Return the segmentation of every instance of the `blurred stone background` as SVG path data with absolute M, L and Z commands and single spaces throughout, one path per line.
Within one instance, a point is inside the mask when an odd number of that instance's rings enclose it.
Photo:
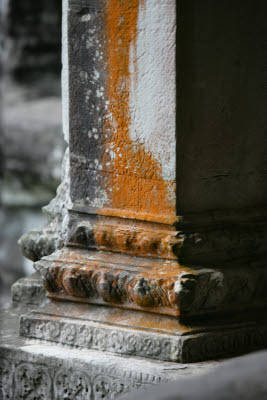
M 23 257 L 17 244 L 19 237 L 24 233 L 32 229 L 41 227 L 46 221 L 40 210 L 54 197 L 60 178 L 60 166 L 66 146 L 62 134 L 60 73 L 61 75 L 61 0 L 0 0 L 0 88 L 1 92 L 0 141 L 1 194 L 0 217 L 0 292 L 9 291 L 11 284 L 19 278 L 33 272 L 32 263 Z

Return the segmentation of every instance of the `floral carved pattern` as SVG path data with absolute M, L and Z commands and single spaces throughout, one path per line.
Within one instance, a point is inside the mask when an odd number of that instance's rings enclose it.
M 80 400 L 78 399 L 86 400 L 90 400 L 91 396 L 91 387 L 89 379 L 86 374 L 81 372 L 75 371 L 74 372 L 66 369 L 60 371 L 55 375 L 54 385 L 55 399 L 58 400 L 66 399 L 71 400 Z
M 123 392 L 127 392 L 130 389 L 128 385 L 124 383 L 119 383 L 108 377 L 102 376 L 98 376 L 94 381 L 93 387 L 94 389 L 95 400 L 102 400 L 113 399 Z
M 104 351 L 108 351 L 121 354 L 134 355 L 150 358 L 173 361 L 179 361 L 180 351 L 182 344 L 180 338 L 170 337 L 159 337 L 155 335 L 149 335 L 145 333 L 134 333 L 121 330 L 115 330 L 104 327 L 85 326 L 77 324 L 51 321 L 47 322 L 36 320 L 26 316 L 21 318 L 21 332 L 24 336 L 66 344 L 77 347 L 88 348 Z M 52 324 L 56 324 L 55 328 L 52 328 Z M 53 334 L 57 331 L 57 337 Z M 52 334 L 49 336 L 49 331 Z
M 117 368 L 94 367 L 88 366 L 87 371 L 75 370 L 63 367 L 59 369 L 55 366 L 50 365 L 48 366 L 27 362 L 17 363 L 4 358 L 0 362 L 0 400 L 17 400 L 21 399 L 30 400 L 81 400 L 113 399 L 120 395 L 140 386 L 160 382 L 160 378 L 149 374 L 135 373 L 122 371 L 121 377 L 115 377 L 118 373 Z
M 15 399 L 38 399 L 42 399 L 46 400 L 51 398 L 51 379 L 48 368 L 41 366 L 35 366 L 31 364 L 25 363 L 21 363 L 17 368 L 15 372 L 15 378 L 16 390 Z

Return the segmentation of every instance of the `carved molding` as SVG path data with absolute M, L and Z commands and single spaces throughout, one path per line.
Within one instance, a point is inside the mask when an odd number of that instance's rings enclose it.
M 106 252 L 100 253 L 90 253 L 79 250 L 64 249 L 59 256 L 43 258 L 35 267 L 41 272 L 45 285 L 51 297 L 64 298 L 71 297 L 80 301 L 86 301 L 104 304 L 108 303 L 127 308 L 140 309 L 144 308 L 148 311 L 174 315 L 179 315 L 179 295 L 176 291 L 175 285 L 180 276 L 188 273 L 187 269 L 181 270 L 177 263 L 173 261 L 152 260 L 128 257 Z M 179 292 L 183 293 L 183 284 Z
M 74 221 L 70 224 L 67 245 L 72 246 L 89 249 L 95 249 L 112 252 L 120 253 L 137 256 L 148 257 L 159 257 L 165 259 L 169 259 L 176 260 L 183 242 L 183 238 L 179 237 L 179 232 L 175 231 L 173 227 L 170 226 L 164 229 L 157 224 L 147 224 L 145 228 L 139 225 L 135 225 L 128 223 L 123 223 L 119 221 L 115 224 L 108 224 L 101 218 L 97 223 L 93 224 L 86 220 L 78 221 Z
M 76 399 L 85 400 L 91 400 L 91 394 L 92 390 L 89 378 L 86 373 L 79 371 L 73 371 L 71 372 L 67 369 L 60 369 L 56 374 L 54 381 L 54 385 L 55 399 L 60 400 L 66 398 L 76 400 Z
M 182 244 L 182 239 L 177 237 L 178 233 L 174 231 L 161 231 L 157 229 L 151 230 L 137 229 L 130 226 L 128 227 L 120 226 L 114 227 L 114 225 L 97 224 L 93 230 L 95 240 L 99 250 L 112 251 L 119 252 L 127 254 L 140 256 L 159 257 L 167 259 L 177 259 L 178 251 Z
M 71 210 L 69 216 L 69 229 L 68 238 L 65 245 L 88 249 L 95 249 L 143 257 L 159 258 L 177 260 L 180 264 L 190 266 L 194 265 L 211 266 L 220 266 L 246 259 L 251 261 L 266 256 L 266 245 L 267 235 L 266 222 L 254 217 L 253 229 L 249 218 L 245 220 L 240 217 L 240 224 L 237 219 L 226 217 L 225 223 L 222 217 L 213 216 L 213 223 L 211 217 L 206 215 L 207 219 L 206 223 L 197 214 L 195 226 L 189 223 L 186 217 L 180 219 L 176 225 L 154 223 L 147 221 L 132 220 L 115 217 L 103 216 L 92 214 L 87 214 Z
M 267 326 L 256 322 L 256 323 L 251 326 L 237 327 L 232 326 L 232 329 L 222 329 L 219 331 L 208 332 L 199 334 L 196 341 L 191 337 L 184 341 L 182 351 L 181 357 L 184 363 L 201 361 L 209 359 L 214 359 L 224 357 L 227 355 L 238 355 L 266 348 L 267 344 Z
M 265 305 L 267 301 L 267 293 L 265 289 L 267 284 L 267 271 L 263 264 L 241 264 L 226 268 L 207 269 L 201 268 L 186 268 L 171 260 L 153 259 L 128 256 L 105 252 L 90 252 L 83 250 L 66 248 L 51 256 L 44 258 L 35 265 L 41 273 L 50 298 L 56 299 L 67 300 L 97 304 L 107 304 L 118 307 L 139 310 L 184 317 L 191 317 L 197 315 L 215 313 L 221 310 L 231 312 Z
M 22 316 L 20 326 L 20 333 L 24 336 L 31 338 L 38 339 L 60 343 L 82 348 L 88 348 L 115 353 L 169 361 L 181 361 L 180 356 L 181 354 L 182 342 L 180 337 L 161 335 L 142 333 L 144 332 L 122 330 L 117 328 L 115 329 L 103 326 L 89 326 L 82 323 L 78 324 L 55 321 L 48 321 L 34 319 L 29 316 Z
M 172 361 L 186 363 L 194 362 L 217 358 L 263 348 L 267 345 L 267 322 L 263 321 L 231 324 L 231 321 L 208 327 L 201 327 L 193 329 L 185 326 L 181 331 L 174 330 L 164 334 L 157 334 L 134 329 L 125 329 L 118 326 L 114 327 L 91 323 L 90 326 L 81 320 L 79 322 L 55 321 L 46 316 L 47 320 L 41 314 L 41 319 L 33 316 L 24 316 L 21 320 L 21 334 L 26 337 L 34 339 L 59 343 L 73 347 L 92 349 L 120 354 L 164 361 Z
M 99 366 L 90 365 L 84 370 L 80 370 L 62 367 L 58 368 L 52 365 L 45 364 L 45 365 L 29 362 L 11 360 L 2 358 L 0 361 L 0 398 L 4 400 L 15 400 L 19 399 L 28 400 L 33 399 L 60 400 L 67 398 L 70 400 L 84 400 L 113 399 L 120 395 L 143 385 L 149 385 L 161 382 L 161 377 L 141 372 L 119 371 L 113 368 L 103 368 Z

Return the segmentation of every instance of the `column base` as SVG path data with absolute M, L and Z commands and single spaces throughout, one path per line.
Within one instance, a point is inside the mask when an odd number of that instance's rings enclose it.
M 115 355 L 93 350 L 72 348 L 58 344 L 26 339 L 17 335 L 17 329 L 18 319 L 21 312 L 28 312 L 24 305 L 23 311 L 18 307 L 0 312 L 0 320 L 4 319 L 6 323 L 0 326 L 0 398 L 6 400 L 14 400 L 22 398 L 42 398 L 46 400 L 60 400 L 64 398 L 76 400 L 86 400 L 113 399 L 122 394 L 138 388 L 144 388 L 161 382 L 172 381 L 184 376 L 192 376 L 213 369 L 219 362 L 213 362 L 185 365 L 171 363 L 159 361 L 150 361 L 127 356 Z
M 34 267 L 41 273 L 48 295 L 51 299 L 110 306 L 124 309 L 174 316 L 182 320 L 202 317 L 206 320 L 222 313 L 236 316 L 244 310 L 248 313 L 253 314 L 259 309 L 266 308 L 267 302 L 267 275 L 266 260 L 229 263 L 220 267 L 211 265 L 209 267 L 180 265 L 178 261 L 149 257 L 139 257 L 103 251 L 96 251 L 67 247 L 41 259 Z
M 181 323 L 177 318 L 170 316 L 165 316 L 142 312 L 125 310 L 103 306 L 80 304 L 73 304 L 65 302 L 51 302 L 38 310 L 33 311 L 28 315 L 20 317 L 20 334 L 25 337 L 63 344 L 75 348 L 82 348 L 91 349 L 131 356 L 167 361 L 172 361 L 182 363 L 190 363 L 240 354 L 267 347 L 267 320 L 260 319 L 244 322 L 244 317 L 213 319 L 210 323 L 196 322 L 190 325 Z
M 51 303 L 21 319 L 20 331 L 23 336 L 66 345 L 158 360 L 188 363 L 240 354 L 267 347 L 267 319 L 265 315 L 267 295 L 267 270 L 263 261 L 226 265 L 222 267 L 206 268 L 199 266 L 186 267 L 179 265 L 178 261 L 146 257 L 138 257 L 108 252 L 86 250 L 66 247 L 50 256 L 45 257 L 36 264 L 36 268 L 41 272 Z

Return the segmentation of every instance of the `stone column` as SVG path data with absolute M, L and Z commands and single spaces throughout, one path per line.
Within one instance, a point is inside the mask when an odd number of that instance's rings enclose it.
M 237 34 L 235 17 L 238 9 L 234 4 L 229 22 L 228 41 L 224 41 L 224 30 L 216 23 L 228 20 L 228 12 L 224 6 L 210 2 L 211 9 L 207 16 L 205 7 L 192 2 L 183 2 L 178 10 L 175 0 L 138 0 L 120 1 L 68 0 L 68 60 L 70 167 L 71 183 L 68 231 L 64 248 L 38 262 L 36 267 L 42 274 L 51 303 L 37 313 L 21 318 L 21 333 L 26 336 L 118 353 L 170 361 L 191 362 L 252 350 L 266 345 L 267 326 L 262 310 L 266 305 L 267 271 L 264 264 L 266 229 L 263 203 L 251 196 L 244 182 L 255 170 L 257 195 L 264 195 L 261 146 L 256 146 L 258 165 L 254 159 L 241 160 L 238 151 L 251 132 L 240 126 L 241 116 L 246 109 L 250 127 L 262 144 L 262 126 L 254 124 L 255 110 L 251 109 L 242 85 L 237 79 L 237 69 L 247 76 L 241 66 L 247 61 L 248 50 L 241 40 L 243 33 L 250 42 L 261 36 L 265 23 L 259 6 L 253 23 L 259 29 L 252 33 L 245 29 L 250 15 L 250 6 L 245 6 Z M 232 189 L 237 186 L 241 200 L 235 204 Z M 255 63 L 251 61 L 247 65 L 248 70 L 254 71 Z M 225 69 L 233 80 L 227 85 Z M 260 74 L 253 82 L 260 87 Z M 229 55 L 225 65 L 218 63 Z M 266 98 L 262 92 L 262 101 L 266 106 Z M 217 60 L 209 58 L 213 51 Z M 228 144 L 232 160 L 228 160 Z

